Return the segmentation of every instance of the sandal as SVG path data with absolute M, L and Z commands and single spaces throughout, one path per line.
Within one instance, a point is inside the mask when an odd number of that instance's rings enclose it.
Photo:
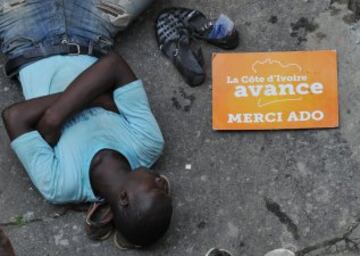
M 295 253 L 287 249 L 277 249 L 275 250 L 274 250 L 264 255 L 266 256 L 295 256 Z
M 116 231 L 114 236 L 113 239 L 114 244 L 117 248 L 121 250 L 136 249 L 140 249 L 143 247 L 141 246 L 135 245 L 129 242 L 124 238 L 120 232 Z
M 162 175 L 159 176 L 164 179 L 166 183 L 166 192 L 169 196 L 171 193 L 171 187 L 169 179 L 166 177 L 168 176 Z
M 193 37 L 207 42 L 220 48 L 228 50 L 235 49 L 239 44 L 239 35 L 237 30 L 232 27 L 230 32 L 225 37 L 219 38 L 213 36 L 213 34 L 217 28 L 215 23 L 207 18 L 203 13 L 197 10 L 192 10 L 192 9 L 176 7 L 177 8 L 168 8 L 163 11 L 173 14 L 181 20 L 190 31 Z M 232 21 L 222 14 L 220 17 L 221 18 L 225 17 L 225 22 L 231 22 L 233 26 Z
M 156 30 L 156 37 L 161 50 L 172 62 L 189 85 L 193 87 L 202 84 L 204 81 L 206 76 L 203 67 L 204 61 L 201 48 L 196 49 L 192 46 L 189 32 L 181 20 L 171 13 L 161 12 L 155 22 Z
M 113 214 L 109 205 L 104 203 L 95 203 L 90 206 L 87 214 L 85 223 L 85 230 L 87 235 L 89 239 L 97 241 L 102 241 L 108 239 L 111 235 L 113 231 Z
M 228 251 L 224 249 L 213 248 L 211 249 L 207 252 L 205 256 L 232 256 L 232 254 Z

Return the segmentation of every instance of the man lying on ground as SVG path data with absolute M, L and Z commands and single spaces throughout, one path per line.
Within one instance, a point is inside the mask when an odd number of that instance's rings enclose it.
M 58 204 L 86 202 L 106 202 L 110 207 L 112 214 L 111 222 L 116 226 L 120 246 L 133 247 L 147 246 L 158 240 L 166 231 L 169 225 L 172 213 L 172 207 L 168 181 L 164 177 L 149 170 L 161 154 L 164 141 L 157 123 L 150 109 L 142 81 L 138 79 L 124 60 L 115 51 L 110 51 L 116 33 L 123 28 L 148 4 L 149 0 L 131 1 L 106 1 L 110 3 L 95 4 L 98 1 L 66 0 L 61 2 L 51 0 L 37 1 L 33 0 L 19 1 L 6 0 L 0 18 L 0 37 L 3 42 L 2 51 L 8 58 L 6 69 L 9 75 L 18 75 L 26 100 L 6 108 L 3 112 L 3 120 L 14 150 L 39 192 L 51 203 Z M 100 237 L 92 236 L 98 239 L 109 237 L 102 232 Z

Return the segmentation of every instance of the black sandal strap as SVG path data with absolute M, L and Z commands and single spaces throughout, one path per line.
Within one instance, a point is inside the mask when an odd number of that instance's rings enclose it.
M 189 38 L 189 33 L 182 22 L 177 17 L 170 13 L 162 13 L 158 18 L 156 23 L 157 35 L 158 40 L 160 47 L 161 51 L 163 49 L 174 42 L 175 42 L 179 41 L 182 37 L 187 38 Z

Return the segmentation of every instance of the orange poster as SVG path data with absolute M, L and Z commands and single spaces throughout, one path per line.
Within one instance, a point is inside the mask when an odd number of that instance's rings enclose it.
M 337 60 L 336 51 L 307 51 L 305 52 L 239 53 L 226 54 L 220 53 L 213 54 L 213 130 L 254 130 L 287 129 L 330 128 L 339 127 L 337 68 Z

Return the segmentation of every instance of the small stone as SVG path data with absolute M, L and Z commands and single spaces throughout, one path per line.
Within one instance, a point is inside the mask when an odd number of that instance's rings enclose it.
M 279 170 L 274 168 L 272 168 L 271 171 L 272 172 L 275 174 L 278 174 L 279 172 Z
M 70 242 L 69 244 L 69 240 L 65 239 L 59 241 L 59 245 L 64 246 L 69 246 Z
M 192 169 L 192 165 L 190 164 L 186 164 L 185 167 L 186 170 L 191 170 Z
M 4 87 L 4 92 L 5 92 L 9 91 L 9 87 Z
M 189 99 L 184 99 L 184 105 L 187 105 L 188 106 L 192 104 L 192 101 Z

